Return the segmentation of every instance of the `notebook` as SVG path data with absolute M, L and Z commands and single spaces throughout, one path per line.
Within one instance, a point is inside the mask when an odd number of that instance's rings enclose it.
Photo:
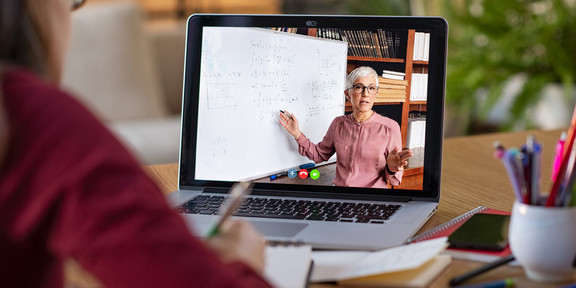
M 480 206 L 448 221 L 411 238 L 406 242 L 412 243 L 449 236 L 474 215 L 478 213 L 501 215 L 510 215 L 510 212 L 488 208 L 484 206 Z M 507 245 L 502 251 L 494 251 L 470 249 L 466 249 L 448 248 L 445 253 L 457 259 L 469 260 L 483 262 L 492 262 L 512 254 L 510 247 Z
M 447 247 L 446 238 L 420 242 L 379 251 L 373 252 L 343 251 L 316 251 L 313 256 L 315 267 L 311 280 L 313 282 L 337 281 L 339 285 L 357 287 L 367 286 L 378 287 L 425 287 L 441 273 L 452 262 L 449 255 L 438 255 Z
M 303 242 L 315 248 L 377 250 L 402 244 L 418 230 L 436 211 L 440 195 L 447 32 L 447 24 L 443 18 L 427 17 L 277 15 L 218 15 L 198 14 L 188 18 L 179 169 L 179 190 L 169 195 L 169 199 L 199 236 L 204 236 L 216 217 L 217 207 L 231 186 L 238 181 L 251 181 L 255 183 L 250 199 L 233 216 L 248 220 L 269 240 Z M 372 165 L 384 173 L 385 155 L 377 150 L 355 148 L 337 143 L 333 145 L 338 152 L 328 159 L 311 160 L 299 153 L 296 141 L 279 122 L 280 114 L 286 112 L 297 117 L 301 131 L 314 143 L 322 141 L 334 119 L 350 114 L 353 106 L 344 99 L 345 77 L 353 68 L 367 65 L 378 71 L 380 88 L 372 109 L 400 127 L 402 148 L 410 147 L 414 154 L 404 172 L 399 185 L 382 184 L 376 188 L 358 184 L 347 185 L 334 179 L 347 179 L 336 167 L 360 157 L 372 163 L 347 168 L 360 176 Z M 410 97 L 413 79 L 419 79 L 418 97 Z M 416 32 L 428 33 L 430 37 L 415 37 Z M 409 125 L 415 118 L 425 124 Z M 379 140 L 384 147 L 389 140 Z M 412 74 L 423 74 L 427 77 L 416 77 Z

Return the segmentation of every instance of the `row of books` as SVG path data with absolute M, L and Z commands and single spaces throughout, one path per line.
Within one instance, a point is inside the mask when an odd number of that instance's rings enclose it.
M 428 77 L 427 69 L 422 68 L 420 69 L 414 69 L 411 80 L 410 96 L 410 101 L 427 101 Z
M 396 31 L 386 31 L 382 29 L 377 29 L 376 31 L 356 30 L 348 30 L 332 28 L 317 28 L 317 37 L 321 38 L 344 41 L 348 42 L 348 55 L 351 56 L 377 58 L 400 58 L 400 33 Z
M 430 34 L 431 33 L 419 32 L 415 32 L 414 47 L 413 56 L 413 60 L 428 61 L 429 59 Z
M 296 34 L 298 32 L 298 28 L 282 27 L 268 27 L 264 29 L 266 29 L 274 31 L 284 32 Z
M 417 118 L 408 118 L 408 133 L 406 141 L 406 146 L 411 149 L 425 146 L 425 139 L 426 121 L 425 117 L 421 117 Z
M 408 82 L 407 80 L 391 79 L 383 77 L 379 77 L 379 90 L 377 95 L 375 99 L 376 102 L 405 102 L 407 93 L 406 93 Z

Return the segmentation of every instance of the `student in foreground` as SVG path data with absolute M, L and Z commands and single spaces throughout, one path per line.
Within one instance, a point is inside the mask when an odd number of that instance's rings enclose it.
M 0 255 L 0 282 L 2 287 L 63 287 L 63 262 L 72 257 L 100 280 L 105 287 L 270 287 L 261 276 L 264 266 L 264 240 L 248 222 L 232 222 L 218 235 L 204 243 L 191 235 L 181 217 L 169 208 L 160 190 L 144 172 L 129 153 L 91 113 L 58 86 L 70 30 L 71 10 L 82 4 L 83 0 L 1 0 L 0 5 Z

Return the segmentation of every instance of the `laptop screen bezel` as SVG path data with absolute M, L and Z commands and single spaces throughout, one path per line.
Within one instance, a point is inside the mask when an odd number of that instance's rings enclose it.
M 307 196 L 330 195 L 330 197 L 354 197 L 365 196 L 371 199 L 387 200 L 400 197 L 411 200 L 439 201 L 440 194 L 443 135 L 443 116 L 446 76 L 446 58 L 448 27 L 445 19 L 437 17 L 355 16 L 308 15 L 237 15 L 195 14 L 188 19 L 187 26 L 186 54 L 184 72 L 180 152 L 179 173 L 179 190 L 206 188 L 228 188 L 236 182 L 228 181 L 206 181 L 194 180 L 196 141 L 198 116 L 200 73 L 203 27 L 293 27 L 359 29 L 384 29 L 405 30 L 412 29 L 430 32 L 430 41 L 428 95 L 426 123 L 426 139 L 423 178 L 423 190 L 395 189 L 385 189 L 327 186 L 286 184 L 256 183 L 254 187 L 255 193 L 281 196 L 290 195 Z

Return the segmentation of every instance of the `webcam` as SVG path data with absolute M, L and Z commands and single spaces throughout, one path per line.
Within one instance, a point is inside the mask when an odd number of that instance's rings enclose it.
M 317 26 L 317 21 L 312 20 L 308 20 L 307 22 L 306 20 L 306 26 L 311 27 L 313 27 Z

